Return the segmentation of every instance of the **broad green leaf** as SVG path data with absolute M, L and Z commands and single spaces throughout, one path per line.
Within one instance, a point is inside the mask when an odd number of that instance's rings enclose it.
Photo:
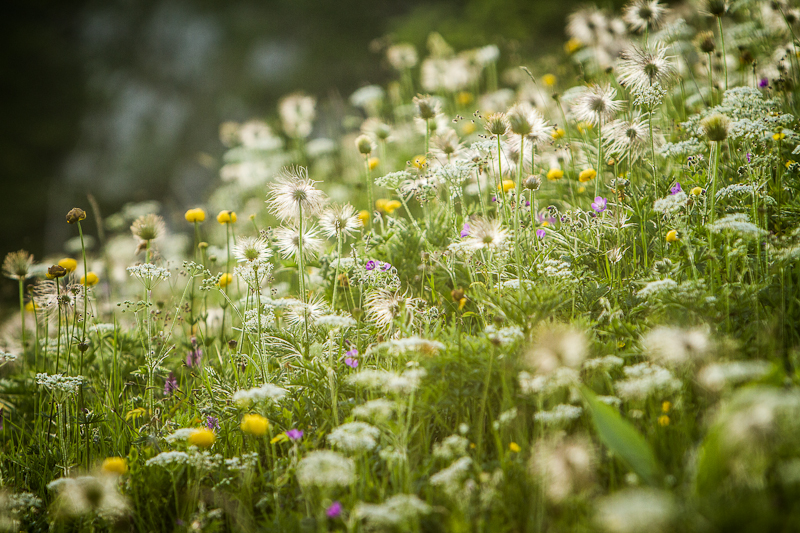
M 643 436 L 612 407 L 599 401 L 591 390 L 584 386 L 581 390 L 587 406 L 591 414 L 594 425 L 602 442 L 646 483 L 652 486 L 660 485 L 663 477 L 662 472 L 652 449 Z

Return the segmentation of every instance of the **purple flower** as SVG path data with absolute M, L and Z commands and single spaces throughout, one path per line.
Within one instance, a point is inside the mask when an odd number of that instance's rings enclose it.
M 464 238 L 470 235 L 470 227 L 468 223 L 464 223 L 460 234 L 461 238 Z
M 178 385 L 177 380 L 173 372 L 170 372 L 164 386 L 164 395 L 167 396 L 171 395 L 178 390 Z
M 751 163 L 751 153 L 748 152 L 746 155 L 747 162 L 750 163 Z
M 186 362 L 187 367 L 193 367 L 199 365 L 202 357 L 203 351 L 199 348 L 195 347 L 187 353 Z
M 385 271 L 383 272 L 390 270 L 392 265 L 389 263 L 383 263 L 381 266 L 381 271 Z
M 769 83 L 767 78 L 761 78 L 761 80 L 759 82 L 759 86 L 760 88 L 764 88 L 768 86 Z
M 545 237 L 546 233 L 546 232 L 544 229 L 540 228 L 536 230 L 536 234 L 538 238 L 542 239 Z
M 333 519 L 337 518 L 341 515 L 342 511 L 342 505 L 339 501 L 335 501 L 326 509 L 326 517 Z
M 530 207 L 531 204 L 530 201 L 526 200 L 526 207 Z
M 375 261 L 371 260 L 370 260 L 366 263 L 365 268 L 367 271 L 371 271 L 375 269 L 376 265 Z
M 597 196 L 599 197 L 595 197 L 594 201 L 591 205 L 592 209 L 597 213 L 601 213 L 605 211 L 607 207 L 607 199 L 602 197 Z
M 497 201 L 497 197 L 495 196 L 493 196 L 491 200 L 492 202 L 496 202 Z
M 356 358 L 347 357 L 344 361 L 346 365 L 354 369 L 358 367 L 359 362 Z
M 354 357 L 358 355 L 358 351 L 356 347 L 354 347 L 344 353 L 346 354 L 345 355 L 350 357 Z
M 677 182 L 671 187 L 670 192 L 671 195 L 675 195 L 681 192 L 682 192 L 681 183 Z
M 304 433 L 302 430 L 294 429 L 292 429 L 285 432 L 286 436 L 293 441 L 297 441 L 303 437 Z
M 213 429 L 219 430 L 220 428 L 219 424 L 218 419 L 217 417 L 209 416 L 207 416 L 206 422 L 206 426 L 208 429 L 215 430 Z

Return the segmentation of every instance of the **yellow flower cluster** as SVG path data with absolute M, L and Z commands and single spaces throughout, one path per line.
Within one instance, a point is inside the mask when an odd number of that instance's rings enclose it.
M 205 220 L 206 214 L 204 210 L 200 208 L 194 208 L 186 211 L 185 216 L 186 221 L 193 223 L 203 222 Z

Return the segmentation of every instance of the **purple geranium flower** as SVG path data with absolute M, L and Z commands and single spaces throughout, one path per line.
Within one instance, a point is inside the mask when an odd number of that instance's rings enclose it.
M 178 390 L 178 385 L 177 380 L 173 372 L 170 372 L 164 386 L 164 392 L 165 396 L 171 396 L 174 392 Z
M 544 229 L 540 228 L 536 230 L 536 234 L 538 238 L 542 239 L 545 237 L 546 233 L 546 232 Z
M 286 436 L 293 441 L 296 441 L 302 438 L 304 434 L 304 432 L 295 428 L 296 429 L 291 429 L 285 432 Z
M 470 235 L 470 227 L 468 223 L 464 223 L 460 234 L 461 238 L 464 238 Z
M 681 192 L 682 192 L 681 183 L 677 182 L 671 187 L 670 192 L 671 195 L 675 195 Z
M 346 354 L 345 355 L 350 357 L 354 357 L 358 355 L 358 351 L 356 347 L 354 347 L 344 353 Z
M 371 260 L 370 260 L 366 263 L 365 268 L 368 271 L 374 270 L 376 266 L 376 265 L 375 261 Z
M 381 270 L 385 272 L 386 271 L 390 270 L 392 265 L 389 263 L 383 263 L 380 268 L 381 268 Z
M 597 213 L 601 213 L 605 211 L 607 207 L 607 199 L 602 197 L 597 196 L 599 197 L 595 197 L 594 201 L 591 205 L 592 209 Z
M 344 361 L 346 365 L 354 369 L 358 367 L 359 362 L 356 358 L 346 357 Z
M 767 78 L 761 78 L 761 80 L 759 82 L 759 86 L 760 88 L 764 88 L 768 86 L 769 83 Z
M 215 430 L 213 429 L 219 430 L 220 428 L 219 424 L 218 419 L 217 417 L 209 416 L 207 416 L 206 422 L 206 426 L 208 429 Z
M 496 202 L 497 201 L 497 197 L 495 196 L 493 196 L 491 200 L 492 202 Z
M 326 509 L 326 517 L 333 519 L 337 518 L 341 515 L 342 511 L 342 505 L 339 501 L 335 501 Z

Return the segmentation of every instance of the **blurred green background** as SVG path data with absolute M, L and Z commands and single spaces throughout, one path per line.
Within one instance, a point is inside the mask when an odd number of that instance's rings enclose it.
M 411 41 L 424 57 L 426 38 L 431 31 L 438 31 L 458 50 L 490 43 L 499 44 L 506 67 L 561 46 L 565 16 L 578 5 L 578 0 L 548 1 L 492 0 L 388 0 L 290 1 L 130 0 L 96 1 L 30 0 L 10 2 L 0 22 L 0 61 L 5 97 L 0 135 L 0 174 L 3 180 L 1 253 L 24 247 L 37 255 L 61 252 L 64 240 L 72 235 L 63 218 L 73 205 L 89 209 L 87 194 L 94 194 L 105 216 L 129 201 L 157 199 L 167 206 L 181 209 L 201 201 L 217 179 L 217 160 L 222 152 L 217 130 L 222 121 L 274 116 L 278 97 L 299 89 L 322 99 L 346 99 L 353 90 L 365 84 L 386 82 L 392 75 L 380 48 L 389 42 Z M 11 283 L 2 289 L 15 290 Z

